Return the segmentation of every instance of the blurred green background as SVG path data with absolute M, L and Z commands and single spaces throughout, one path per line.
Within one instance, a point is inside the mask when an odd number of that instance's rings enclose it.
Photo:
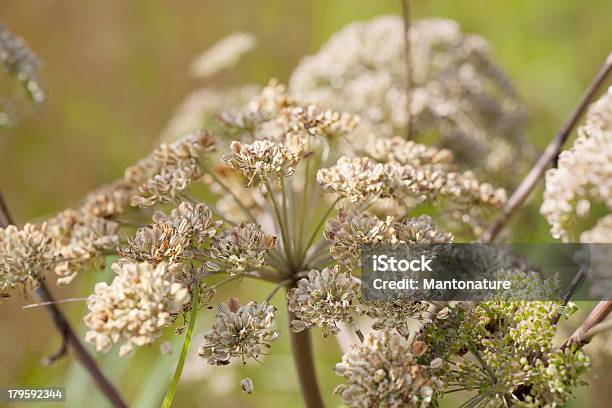
M 14 129 L 0 132 L 0 185 L 18 222 L 40 218 L 78 203 L 86 192 L 121 175 L 124 167 L 149 152 L 177 104 L 197 86 L 265 83 L 271 76 L 285 82 L 302 55 L 315 52 L 330 35 L 351 21 L 386 13 L 400 13 L 400 0 L 227 1 L 63 0 L 1 0 L 0 22 L 27 41 L 44 62 L 42 77 L 50 99 L 39 113 L 15 90 L 19 123 Z M 439 16 L 458 20 L 464 31 L 480 34 L 493 44 L 495 58 L 513 80 L 530 113 L 528 138 L 541 149 L 558 129 L 612 47 L 612 2 L 592 0 L 487 0 L 413 0 L 413 17 Z M 43 308 L 21 310 L 24 301 L 13 299 L 0 306 L 0 386 L 67 386 L 69 407 L 106 406 L 103 399 L 92 386 L 86 374 L 68 357 L 52 367 L 41 368 L 38 362 L 60 344 Z M 176 406 L 263 407 L 300 407 L 287 338 L 282 335 L 263 365 L 251 363 L 246 367 L 209 368 L 197 357 L 190 360 L 176 400 Z M 176 345 L 172 356 L 162 356 L 157 347 L 140 351 L 129 359 L 117 359 L 115 350 L 99 360 L 133 406 L 152 407 L 163 393 L 173 371 L 178 352 Z M 258 37 L 258 47 L 236 67 L 206 83 L 191 78 L 187 69 L 194 56 L 221 38 L 235 31 L 249 31 Z M 341 405 L 330 392 L 339 381 L 331 369 L 340 356 L 333 338 L 324 340 L 316 333 L 317 367 L 329 407 Z M 528 242 L 551 241 L 546 224 L 537 213 L 538 197 L 515 223 L 515 241 Z M 607 407 L 612 395 L 608 373 L 602 370 L 591 389 L 582 389 L 572 406 Z M 98 272 L 88 277 L 83 275 L 68 288 L 52 288 L 58 297 L 84 296 L 92 291 L 93 283 L 109 277 Z M 245 281 L 241 286 L 241 299 L 263 298 L 270 288 Z M 192 349 L 195 353 L 212 314 L 202 312 Z M 83 303 L 64 305 L 72 321 L 79 326 L 85 308 Z M 255 394 L 248 396 L 238 391 L 241 377 L 250 376 L 255 381 Z M 281 312 L 278 326 L 285 328 L 286 318 Z M 222 292 L 219 299 L 230 296 Z

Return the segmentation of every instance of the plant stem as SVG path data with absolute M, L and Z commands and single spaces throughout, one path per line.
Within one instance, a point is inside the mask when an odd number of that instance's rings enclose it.
M 65 355 L 69 347 L 71 347 L 77 359 L 89 373 L 99 389 L 108 399 L 115 408 L 127 408 L 127 404 L 123 400 L 119 393 L 109 380 L 104 376 L 97 363 L 87 351 L 81 342 L 78 336 L 69 323 L 66 317 L 57 305 L 55 300 L 44 282 L 40 282 L 40 287 L 36 290 L 35 295 L 41 303 L 45 303 L 45 307 L 49 313 L 58 331 L 62 337 L 62 344 L 60 350 L 48 358 L 47 361 L 52 362 Z M 0 229 L 14 224 L 6 203 L 0 191 Z
M 200 287 L 199 280 L 197 280 L 194 285 L 192 307 L 190 313 L 190 319 L 183 346 L 172 381 L 169 387 L 162 404 L 162 408 L 167 408 L 171 407 L 181 376 L 191 341 L 196 321 L 200 295 L 199 291 Z
M 546 149 L 521 183 L 511 196 L 505 206 L 500 216 L 484 236 L 482 241 L 488 243 L 493 242 L 501 230 L 524 202 L 534 188 L 540 178 L 545 172 L 551 164 L 556 165 L 556 161 L 560 153 L 561 149 L 579 120 L 587 109 L 590 102 L 604 83 L 608 75 L 612 70 L 612 53 L 609 54 L 597 75 L 586 90 L 581 99 L 563 126 L 550 143 Z
M 312 347 L 310 335 L 310 330 L 305 330 L 296 334 L 289 328 L 290 341 L 295 368 L 297 372 L 303 400 L 306 408 L 323 408 L 324 406 L 317 380 L 314 364 Z M 289 324 L 296 316 L 290 311 L 288 311 L 288 318 Z
M 312 233 L 301 255 L 303 259 L 308 250 L 314 242 L 320 229 L 327 220 L 330 213 L 334 210 L 335 206 L 340 200 L 338 197 L 327 210 L 321 218 Z
M 589 331 L 600 323 L 603 322 L 612 311 L 612 301 L 600 301 L 591 312 L 587 318 L 583 322 L 575 331 L 565 343 L 562 347 L 564 348 L 571 344 L 577 344 L 578 346 L 582 346 L 587 343 L 590 338 L 588 335 Z
M 405 133 L 405 137 L 408 141 L 412 139 L 412 129 L 411 106 L 411 96 L 413 84 L 412 81 L 411 52 L 411 46 L 409 33 L 410 29 L 410 0 L 401 0 L 403 16 L 404 36 L 405 77 L 406 111 L 407 118 Z
M 257 223 L 256 219 L 252 213 L 237 196 L 231 189 L 231 188 L 224 183 L 221 179 L 214 174 L 214 171 L 209 171 L 208 174 L 228 193 L 244 212 L 245 214 L 252 222 Z
M 283 250 L 285 254 L 288 265 L 292 268 L 292 258 L 290 254 L 289 241 L 288 234 L 286 230 L 286 226 L 283 221 L 274 193 L 269 183 L 266 182 L 265 185 L 268 191 L 273 207 L 277 223 L 281 233 L 283 246 Z

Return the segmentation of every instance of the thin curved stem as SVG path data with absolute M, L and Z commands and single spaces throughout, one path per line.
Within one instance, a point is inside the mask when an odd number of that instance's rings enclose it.
M 195 325 L 199 303 L 200 289 L 199 281 L 196 281 L 194 285 L 193 298 L 189 324 L 186 334 L 182 349 L 173 378 L 161 406 L 164 408 L 170 408 L 172 404 L 181 376 L 191 341 Z
M 548 168 L 552 164 L 556 165 L 556 161 L 564 144 L 572 131 L 588 107 L 590 102 L 594 97 L 599 89 L 605 82 L 606 78 L 612 70 L 612 53 L 609 54 L 597 75 L 591 83 L 563 126 L 551 142 L 527 175 L 508 200 L 499 217 L 483 237 L 482 241 L 486 243 L 493 242 L 499 233 L 524 202 L 536 185 L 538 181 Z
M 237 196 L 231 189 L 231 188 L 224 183 L 221 179 L 214 174 L 214 171 L 209 171 L 208 174 L 227 192 L 245 213 L 252 222 L 257 223 L 256 219 L 252 213 Z
M 405 138 L 411 141 L 413 130 L 411 112 L 411 97 L 413 84 L 412 81 L 411 46 L 409 31 L 410 33 L 410 0 L 401 0 L 403 16 L 404 36 L 404 47 L 405 69 L 405 77 L 406 75 L 405 84 L 406 108 L 407 122 L 406 120 Z
M 304 258 L 304 256 L 315 240 L 319 231 L 323 225 L 327 220 L 330 213 L 334 210 L 335 206 L 340 200 L 340 198 L 337 198 L 328 209 L 318 222 L 301 254 L 301 258 Z
M 69 323 L 66 317 L 57 305 L 55 300 L 44 282 L 40 282 L 40 287 L 36 290 L 35 295 L 40 303 L 45 303 L 45 307 L 52 318 L 57 330 L 62 335 L 62 345 L 59 351 L 51 356 L 53 360 L 57 360 L 65 355 L 69 348 L 73 351 L 77 359 L 88 372 L 100 390 L 108 399 L 115 408 L 128 408 L 126 404 L 117 390 L 101 371 L 97 363 L 84 347 L 75 331 Z M 4 228 L 14 223 L 5 200 L 0 191 L 0 228 Z

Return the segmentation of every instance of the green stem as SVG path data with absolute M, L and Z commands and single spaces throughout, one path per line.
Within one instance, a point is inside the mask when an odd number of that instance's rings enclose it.
M 289 247 L 289 241 L 284 223 L 273 191 L 269 183 L 266 182 L 265 185 L 268 191 L 268 194 L 271 200 L 276 220 L 282 236 L 283 251 L 284 251 L 288 265 L 291 267 L 291 259 Z
M 183 346 L 173 378 L 162 404 L 162 408 L 171 408 L 173 401 L 183 369 L 195 326 L 199 302 L 200 288 L 199 280 L 197 280 L 194 285 L 194 289 L 192 305 L 190 313 L 190 319 L 188 328 Z
M 324 224 L 327 220 L 330 213 L 334 210 L 335 206 L 340 200 L 340 198 L 337 198 L 328 209 L 322 217 L 313 231 L 300 257 L 303 258 L 308 250 L 314 242 L 316 238 L 319 231 Z

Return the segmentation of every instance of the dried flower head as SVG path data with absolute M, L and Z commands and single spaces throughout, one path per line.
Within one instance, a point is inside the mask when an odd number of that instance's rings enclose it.
M 123 342 L 119 352 L 120 357 L 131 353 L 135 346 L 149 345 L 160 335 L 163 328 L 173 323 L 175 314 L 181 313 L 184 305 L 190 301 L 190 296 L 187 288 L 175 281 L 174 276 L 166 263 L 161 263 L 156 266 L 146 263 L 135 263 L 113 264 L 113 270 L 116 275 L 110 284 L 103 282 L 96 284 L 94 293 L 88 299 L 89 314 L 85 316 L 84 321 L 89 328 L 85 340 L 95 345 L 97 351 L 107 353 L 115 343 Z
M 285 145 L 267 140 L 257 140 L 250 144 L 243 144 L 237 141 L 232 142 L 230 147 L 231 153 L 223 157 L 224 162 L 230 167 L 241 172 L 247 178 L 249 186 L 254 184 L 259 185 L 265 183 L 272 182 L 277 185 L 283 178 L 291 176 L 295 172 L 295 167 L 303 157 L 304 153 L 302 146 L 299 144 L 294 144 L 291 149 Z
M 89 268 L 93 269 L 104 267 L 104 258 L 105 252 L 114 250 L 119 242 L 118 231 L 119 227 L 117 223 L 90 215 L 86 212 L 69 209 L 59 214 L 47 222 L 47 233 L 52 238 L 57 254 L 56 264 L 54 269 L 58 277 L 57 284 L 69 284 L 80 271 Z
M 208 263 L 209 268 L 213 270 L 224 270 L 233 275 L 245 272 L 252 268 L 257 269 L 263 265 L 268 251 L 274 247 L 276 242 L 276 236 L 265 234 L 262 230 L 260 225 L 241 223 L 233 228 L 222 232 L 214 240 L 210 249 L 210 257 L 214 260 Z
M 367 335 L 364 343 L 354 346 L 353 350 L 343 356 L 341 363 L 336 364 L 335 373 L 346 380 L 346 384 L 339 385 L 334 392 L 342 397 L 342 402 L 350 406 L 367 408 L 376 406 L 396 408 L 403 407 L 423 407 L 431 405 L 436 391 L 443 386 L 442 382 L 430 373 L 427 366 L 420 365 L 416 360 L 426 349 L 425 343 L 419 342 L 411 343 L 401 336 L 385 332 L 378 332 Z
M 330 252 L 332 257 L 342 264 L 351 267 L 358 265 L 362 246 L 367 245 L 375 246 L 381 244 L 389 244 L 393 243 L 392 217 L 388 217 L 383 221 L 374 216 L 366 214 L 357 210 L 350 210 L 345 212 L 341 210 L 334 219 L 329 220 L 325 229 L 324 234 L 325 239 L 331 243 Z
M 129 198 L 132 192 L 132 188 L 122 179 L 109 185 L 104 186 L 90 193 L 85 198 L 81 210 L 90 216 L 104 218 L 111 218 L 119 215 L 123 213 L 125 208 L 129 202 Z
M 157 264 L 164 261 L 171 263 L 178 263 L 184 251 L 189 247 L 191 238 L 191 225 L 184 219 L 178 226 L 166 219 L 162 219 L 144 228 L 139 229 L 134 237 L 128 238 L 128 246 L 117 250 L 119 255 L 133 262 L 149 262 L 153 264 Z
M 452 152 L 447 149 L 439 149 L 435 147 L 417 143 L 400 137 L 395 137 L 391 138 L 376 138 L 371 140 L 362 148 L 358 146 L 356 149 L 357 153 L 369 156 L 377 161 L 385 163 L 394 162 L 405 165 L 419 166 L 429 164 L 440 166 L 450 166 L 453 162 L 454 158 Z
M 295 318 L 290 324 L 292 331 L 299 332 L 307 328 L 320 327 L 325 337 L 330 333 L 334 334 L 339 331 L 337 324 L 341 322 L 352 322 L 355 314 L 358 310 L 356 304 L 359 288 L 359 284 L 355 282 L 349 273 L 341 271 L 339 265 L 332 268 L 326 268 L 321 271 L 311 270 L 308 274 L 308 278 L 304 278 L 297 282 L 297 287 L 288 292 L 288 308 L 294 314 Z
M 240 357 L 243 362 L 250 357 L 256 359 L 270 347 L 270 343 L 277 338 L 278 332 L 274 330 L 276 309 L 270 304 L 251 302 L 243 306 L 231 302 L 227 304 L 220 304 L 212 329 L 204 335 L 205 343 L 200 349 L 199 355 L 207 360 L 209 364 L 223 365 L 228 364 L 231 358 Z
M 383 164 L 377 163 L 371 159 L 364 157 L 351 158 L 342 156 L 333 167 L 320 169 L 317 173 L 317 180 L 323 189 L 336 193 L 353 203 L 362 201 L 366 198 L 381 195 L 385 186 L 385 168 Z
M 203 203 L 192 204 L 188 202 L 181 202 L 176 208 L 172 210 L 168 217 L 162 212 L 157 212 L 154 216 L 154 221 L 161 222 L 165 219 L 174 226 L 177 231 L 182 231 L 182 233 L 189 237 L 190 247 L 195 248 L 203 245 L 211 240 L 216 234 L 218 229 L 222 224 L 222 222 L 213 220 L 212 211 Z
M 27 224 L 21 229 L 11 225 L 5 228 L 0 228 L 0 294 L 5 294 L 14 289 L 18 289 L 24 292 L 34 290 L 39 287 L 39 282 L 44 279 L 46 274 L 53 269 L 55 254 L 51 240 L 46 233 L 46 225 Z
M 429 303 L 403 298 L 394 299 L 371 301 L 366 302 L 362 300 L 367 316 L 375 320 L 372 326 L 372 330 L 379 330 L 390 331 L 394 329 L 402 336 L 408 337 L 410 333 L 410 329 L 415 327 L 414 320 L 420 320 L 429 307 Z
M 415 244 L 424 243 L 422 244 L 439 243 L 449 243 L 453 241 L 453 236 L 451 233 L 443 231 L 439 228 L 430 216 L 424 215 L 416 218 L 409 218 L 393 223 L 393 228 L 397 243 Z
M 551 232 L 553 236 L 567 242 L 572 238 L 572 230 L 577 217 L 583 217 L 588 214 L 592 202 L 600 202 L 607 206 L 608 211 L 612 210 L 612 186 L 610 182 L 612 178 L 612 86 L 597 102 L 591 106 L 586 116 L 585 122 L 578 130 L 578 137 L 571 148 L 560 154 L 557 168 L 548 170 L 546 174 L 544 201 L 540 210 L 551 226 Z
M 194 181 L 202 178 L 202 172 L 200 168 L 200 157 L 215 150 L 214 141 L 208 132 L 200 131 L 183 137 L 175 142 L 162 144 L 148 156 L 126 170 L 124 179 L 129 185 L 138 186 L 138 193 L 131 197 L 131 205 L 145 207 L 167 202 L 173 200 Z

